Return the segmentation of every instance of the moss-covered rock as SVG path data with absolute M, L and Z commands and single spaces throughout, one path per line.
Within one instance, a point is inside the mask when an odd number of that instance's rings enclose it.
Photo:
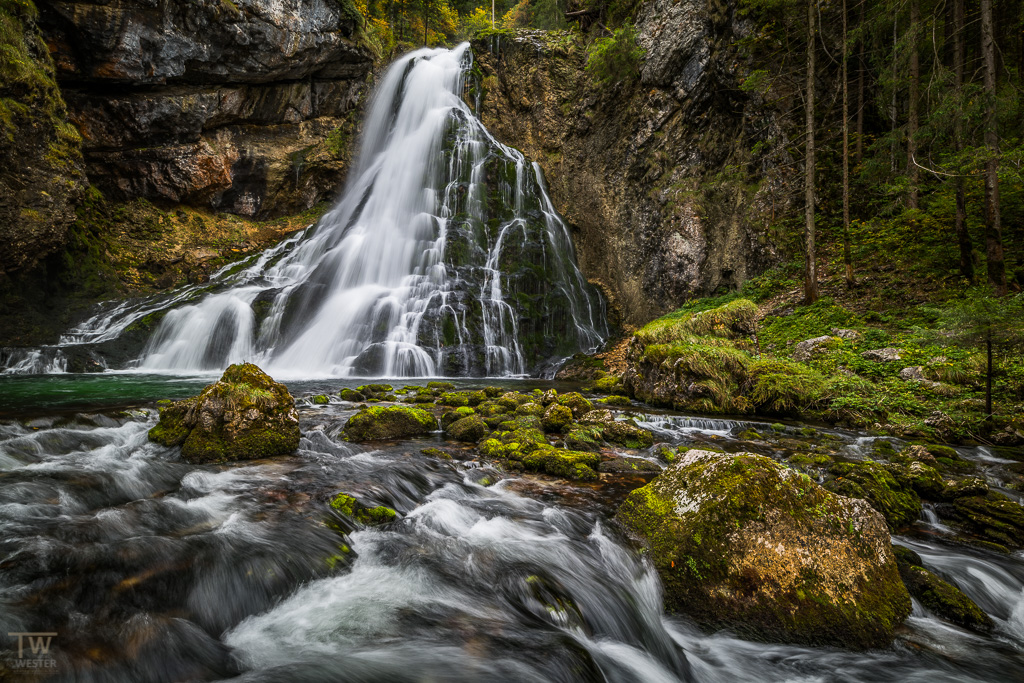
M 475 410 L 467 406 L 463 406 L 453 410 L 449 410 L 441 415 L 440 420 L 442 429 L 446 430 L 453 423 L 464 418 L 476 414 Z
M 633 491 L 617 512 L 615 518 L 647 546 L 664 585 L 666 608 L 683 613 L 708 628 L 729 628 L 758 639 L 860 648 L 881 647 L 889 644 L 896 628 L 910 612 L 910 598 L 900 578 L 883 518 L 864 501 L 833 495 L 809 479 L 765 457 L 749 454 L 730 455 L 692 449 L 649 484 Z
M 948 583 L 923 567 L 920 557 L 908 548 L 893 545 L 893 549 L 898 563 L 900 575 L 909 591 L 923 606 L 937 616 L 969 630 L 985 633 L 989 632 L 995 627 L 992 619 L 958 588 Z
M 1024 548 L 1024 507 L 998 492 L 990 492 L 985 496 L 958 497 L 953 503 L 953 512 L 961 527 L 970 532 L 996 543 L 1011 549 Z
M 942 498 L 950 501 L 965 497 L 984 496 L 989 492 L 989 487 L 986 481 L 978 477 L 965 477 L 958 480 L 945 480 L 942 492 Z
M 397 512 L 392 508 L 384 506 L 369 507 L 362 504 L 356 498 L 344 493 L 340 493 L 331 500 L 331 508 L 344 515 L 364 525 L 372 526 L 386 523 L 396 520 Z
M 558 404 L 570 408 L 575 418 L 578 419 L 593 409 L 593 404 L 581 394 L 577 392 L 569 392 L 559 396 L 557 400 Z
M 437 399 L 436 403 L 439 405 L 459 407 L 460 406 L 476 406 L 487 400 L 486 394 L 481 391 L 459 391 L 455 392 L 446 392 L 441 394 Z
M 904 467 L 899 467 L 894 470 L 898 479 L 905 485 L 909 486 L 922 498 L 930 500 L 937 500 L 942 499 L 946 484 L 940 473 L 934 468 L 920 461 L 914 461 Z
M 598 379 L 591 384 L 589 389 L 597 393 L 620 395 L 625 395 L 626 391 L 620 376 L 610 375 Z
M 603 435 L 603 427 L 596 425 L 581 425 L 577 423 L 573 423 L 564 433 L 564 441 L 567 448 L 579 450 L 596 451 L 600 450 L 604 444 Z
M 343 400 L 350 402 L 362 402 L 366 400 L 366 396 L 358 391 L 346 388 L 341 390 L 339 393 L 339 397 Z
M 885 517 L 886 521 L 893 530 L 908 526 L 918 519 L 921 513 L 922 505 L 920 499 L 913 489 L 900 483 L 884 464 L 870 461 L 855 463 L 836 463 L 829 470 L 836 478 L 825 483 L 826 488 L 841 495 L 866 500 Z
M 543 415 L 542 422 L 545 431 L 550 432 L 559 432 L 568 424 L 572 421 L 573 416 L 570 408 L 556 403 L 553 403 L 548 406 Z
M 543 405 L 539 403 L 530 401 L 522 404 L 517 407 L 514 413 L 518 416 L 531 416 L 542 417 L 546 411 Z
M 437 429 L 437 422 L 432 414 L 423 409 L 406 406 L 372 406 L 364 409 L 349 419 L 344 428 L 345 437 L 351 441 L 389 440 L 427 434 Z
M 320 395 L 315 395 L 311 397 L 311 402 L 315 405 L 325 405 L 329 404 L 330 400 L 328 396 L 322 394 Z
M 468 442 L 477 442 L 486 435 L 490 431 L 483 419 L 476 415 L 471 415 L 462 418 L 449 425 L 446 431 L 447 435 L 454 440 Z
M 653 435 L 647 430 L 640 428 L 631 421 L 616 420 L 609 410 L 594 410 L 585 414 L 579 421 L 579 425 L 597 427 L 601 428 L 601 438 L 606 442 L 620 445 L 630 448 L 645 448 L 654 444 Z
M 207 387 L 196 397 L 173 403 L 160 409 L 160 422 L 148 432 L 150 440 L 169 446 L 181 445 L 183 458 L 192 463 L 212 463 L 263 458 L 289 454 L 295 451 L 299 444 L 300 428 L 293 398 L 284 385 L 276 382 L 252 363 L 231 365 L 218 382 Z
M 524 455 L 521 461 L 526 471 L 540 472 L 572 480 L 593 480 L 599 478 L 596 470 L 600 461 L 599 457 L 593 453 L 557 449 L 549 446 L 536 449 Z

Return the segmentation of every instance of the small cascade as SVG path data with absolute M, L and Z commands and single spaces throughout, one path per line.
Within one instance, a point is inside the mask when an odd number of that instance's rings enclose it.
M 724 419 L 671 415 L 652 414 L 643 416 L 637 419 L 638 425 L 657 434 L 676 436 L 685 436 L 697 433 L 710 434 L 720 436 L 728 436 L 750 428 L 764 430 L 768 425 L 761 423 Z
M 453 49 L 420 49 L 397 60 L 385 74 L 369 108 L 359 162 L 338 205 L 316 225 L 254 258 L 221 269 L 204 284 L 185 287 L 171 295 L 110 305 L 65 335 L 60 347 L 77 356 L 85 345 L 96 349 L 114 367 L 173 374 L 221 371 L 229 363 L 252 360 L 279 377 L 509 376 L 544 373 L 572 354 L 596 348 L 607 334 L 602 300 L 578 270 L 569 233 L 546 192 L 540 168 L 492 137 L 463 99 L 464 79 L 473 59 L 467 43 Z M 5 363 L 9 371 L 40 372 L 40 365 Z

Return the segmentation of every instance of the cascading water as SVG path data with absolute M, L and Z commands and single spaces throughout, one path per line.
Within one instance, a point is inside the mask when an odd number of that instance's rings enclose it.
M 139 320 L 162 318 L 135 366 L 144 371 L 182 373 L 218 370 L 242 359 L 256 362 L 278 376 L 499 376 L 542 372 L 567 355 L 596 347 L 606 332 L 601 300 L 576 267 L 569 232 L 546 194 L 539 167 L 492 138 L 461 97 L 472 56 L 467 43 L 453 49 L 420 49 L 396 61 L 384 76 L 369 110 L 359 163 L 339 204 L 314 227 L 244 265 L 222 269 L 207 286 L 187 288 L 168 300 L 118 306 L 91 319 L 65 337 L 65 344 L 104 343 L 138 327 Z

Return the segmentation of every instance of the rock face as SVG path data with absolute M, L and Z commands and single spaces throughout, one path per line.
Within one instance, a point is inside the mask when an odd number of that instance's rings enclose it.
M 732 46 L 744 30 L 732 4 L 687 0 L 647 0 L 638 11 L 636 26 L 647 56 L 638 81 L 599 88 L 585 70 L 586 48 L 569 36 L 526 32 L 475 41 L 480 116 L 496 138 L 521 149 L 542 167 L 555 205 L 573 228 L 579 263 L 585 275 L 604 289 L 611 308 L 625 323 L 640 324 L 680 305 L 693 295 L 736 286 L 774 262 L 776 255 L 766 232 L 767 221 L 789 201 L 782 189 L 786 172 L 752 155 L 757 143 L 766 155 L 784 137 L 773 115 L 757 99 L 738 90 L 737 60 Z
M 300 435 L 298 417 L 292 396 L 284 385 L 276 382 L 252 363 L 231 365 L 218 382 L 205 388 L 199 396 L 173 403 L 160 410 L 160 422 L 149 431 L 149 439 L 166 446 L 182 445 L 182 455 L 187 461 L 199 464 L 264 458 L 293 453 L 298 446 Z
M 370 66 L 369 54 L 352 42 L 359 17 L 346 15 L 345 5 L 331 0 L 198 0 L 186 3 L 128 0 L 101 2 L 54 2 L 45 0 L 41 22 L 71 111 L 71 119 L 81 132 L 90 181 L 114 199 L 141 197 L 208 208 L 261 218 L 301 211 L 335 194 L 347 168 L 348 146 Z
M 664 585 L 666 608 L 683 613 L 709 628 L 730 628 L 754 638 L 856 648 L 883 647 L 891 641 L 895 629 L 911 611 L 910 598 L 900 578 L 884 519 L 865 502 L 830 494 L 811 480 L 764 457 L 751 454 L 731 455 L 691 449 L 649 484 L 632 492 L 617 512 L 616 519 L 646 544 Z
M 0 8 L 0 241 L 5 246 L 0 252 L 0 277 L 31 268 L 65 243 L 69 224 L 75 220 L 74 204 L 85 187 L 80 135 L 68 121 L 64 101 L 55 81 L 53 61 L 37 25 L 37 10 L 31 2 L 5 2 Z

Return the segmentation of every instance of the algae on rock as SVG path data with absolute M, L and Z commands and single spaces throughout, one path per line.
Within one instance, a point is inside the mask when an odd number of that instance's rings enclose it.
M 183 458 L 192 463 L 215 463 L 263 458 L 289 454 L 297 449 L 300 437 L 299 423 L 294 400 L 285 386 L 275 381 L 252 363 L 231 365 L 218 382 L 205 388 L 198 396 L 173 403 L 160 409 L 160 422 L 149 431 L 149 439 L 166 446 L 181 445 Z
M 910 612 L 911 602 L 898 572 L 883 518 L 864 501 L 835 496 L 804 476 L 755 454 L 730 455 L 701 450 L 689 450 L 652 482 L 632 492 L 616 513 L 616 519 L 647 546 L 664 585 L 666 609 L 683 613 L 707 628 L 730 628 L 757 639 L 859 648 L 881 647 L 890 643 L 896 628 Z

